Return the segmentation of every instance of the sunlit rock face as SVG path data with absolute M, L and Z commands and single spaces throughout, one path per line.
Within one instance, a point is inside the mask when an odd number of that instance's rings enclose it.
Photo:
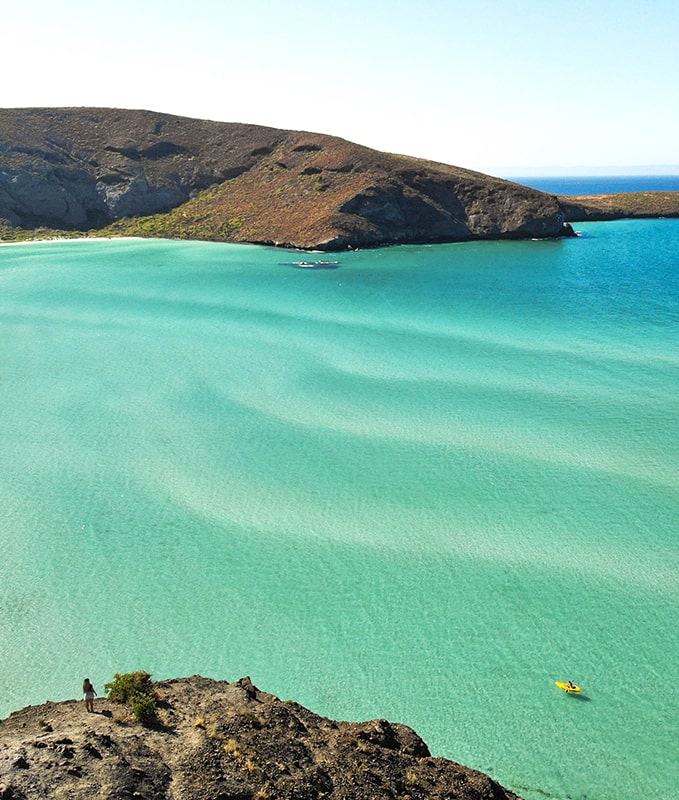
M 519 800 L 484 774 L 447 760 L 430 756 L 427 746 L 411 728 L 381 719 L 363 723 L 336 722 L 259 690 L 247 677 L 233 683 L 195 677 L 154 683 L 158 720 L 144 728 L 125 706 L 98 698 L 94 701 L 94 713 L 87 712 L 83 701 L 69 701 L 25 708 L 0 723 L 0 796 L 14 800 L 43 797 L 67 797 L 73 800 L 143 796 L 147 800 L 202 800 L 206 798 L 301 798 L 335 800 L 392 800 L 397 797 L 415 800 L 454 798 L 458 800 Z
M 181 213 L 155 221 L 146 228 L 149 235 L 255 242 L 307 248 L 336 249 L 404 243 L 459 241 L 482 238 L 548 238 L 572 234 L 557 198 L 532 189 L 460 168 L 372 150 L 335 137 L 249 125 L 206 121 L 142 111 L 82 109 L 0 109 L 0 219 L 13 226 L 84 230 L 101 227 L 118 219 L 167 213 L 181 207 Z

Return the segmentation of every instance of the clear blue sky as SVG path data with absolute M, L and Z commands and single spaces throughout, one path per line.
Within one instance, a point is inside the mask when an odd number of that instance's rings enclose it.
M 334 134 L 375 148 L 423 157 L 498 174 L 527 174 L 527 168 L 679 165 L 679 2 L 675 0 L 574 0 L 564 4 L 540 0 L 333 0 L 192 0 L 119 0 L 115 4 L 80 0 L 26 0 L 3 9 L 0 58 L 2 106 L 109 106 L 146 109 L 226 121 L 238 121 Z

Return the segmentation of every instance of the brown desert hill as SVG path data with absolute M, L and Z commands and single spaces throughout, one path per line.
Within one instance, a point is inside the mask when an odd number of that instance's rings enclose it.
M 567 234 L 563 214 L 555 198 L 508 182 L 453 167 L 370 150 L 333 137 L 292 131 L 271 153 L 265 154 L 255 166 L 153 223 L 165 235 L 187 228 L 202 238 L 292 246 L 304 249 L 334 250 L 399 243 L 459 241 L 480 238 L 550 237 Z M 224 227 L 214 230 L 216 219 Z
M 35 221 L 57 227 L 82 229 L 121 217 L 154 213 L 176 207 L 200 190 L 229 179 L 252 167 L 261 156 L 285 137 L 285 131 L 250 125 L 217 123 L 143 111 L 84 108 L 0 109 L 0 215 L 13 224 L 29 226 Z
M 456 167 L 375 151 L 332 136 L 251 125 L 191 119 L 153 112 L 87 108 L 0 109 L 0 217 L 9 227 L 91 230 L 113 224 L 110 233 L 266 243 L 303 248 L 332 250 L 397 243 L 458 241 L 483 238 L 547 238 L 572 234 L 556 197 L 514 183 Z
M 424 741 L 410 728 L 381 719 L 363 723 L 336 722 L 257 689 L 247 677 L 233 683 L 196 677 L 154 683 L 158 701 L 158 724 L 143 728 L 124 706 L 97 698 L 94 713 L 87 713 L 83 702 L 69 701 L 25 708 L 0 722 L 0 799 L 5 800 L 42 800 L 47 797 L 74 800 L 115 800 L 132 797 L 159 800 L 363 800 L 519 800 L 486 775 L 442 758 L 432 758 Z
M 627 192 L 604 195 L 578 196 L 559 196 L 559 200 L 569 222 L 600 221 L 628 218 L 658 218 L 662 217 L 673 218 L 679 217 L 679 191 L 653 191 L 651 192 Z

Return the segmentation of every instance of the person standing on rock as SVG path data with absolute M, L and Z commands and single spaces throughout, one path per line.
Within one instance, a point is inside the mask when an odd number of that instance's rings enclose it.
M 96 695 L 96 691 L 89 678 L 86 678 L 83 683 L 83 691 L 85 699 L 86 707 L 87 712 L 94 712 L 94 707 L 93 702 Z

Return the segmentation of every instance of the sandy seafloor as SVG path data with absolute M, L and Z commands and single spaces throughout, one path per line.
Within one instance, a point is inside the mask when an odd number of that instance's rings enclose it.
M 0 463 L 0 715 L 27 704 L 75 697 L 86 674 L 100 691 L 114 673 L 145 668 L 158 678 L 198 673 L 231 681 L 248 673 L 260 688 L 340 719 L 386 718 L 411 724 L 438 754 L 484 770 L 527 798 L 668 799 L 677 788 L 677 741 L 679 445 L 679 221 L 581 224 L 581 238 L 554 242 L 494 242 L 398 248 L 343 254 L 335 269 L 296 269 L 292 261 L 328 258 L 249 246 L 133 240 L 47 243 L 0 249 Z M 553 681 L 571 678 L 583 686 L 581 697 L 563 695 Z

